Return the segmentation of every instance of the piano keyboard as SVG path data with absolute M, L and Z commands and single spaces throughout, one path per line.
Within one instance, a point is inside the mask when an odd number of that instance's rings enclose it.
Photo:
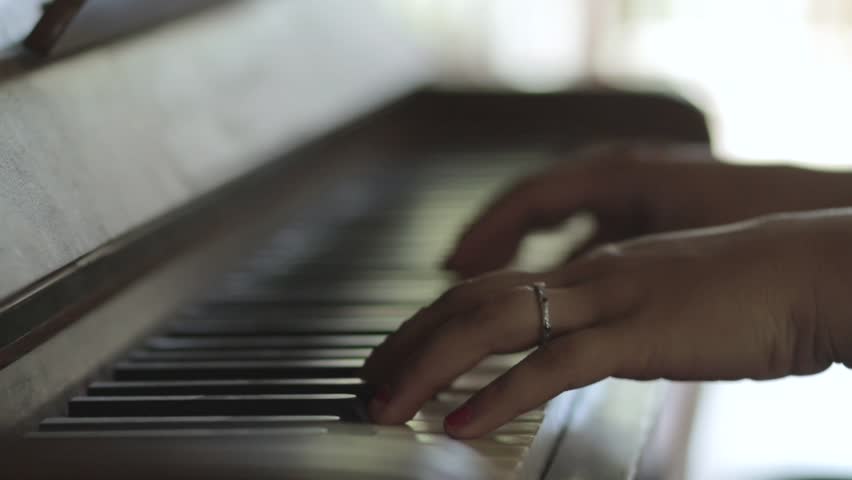
M 364 214 L 334 228 L 332 241 L 319 245 L 312 257 L 293 259 L 287 250 L 298 230 L 288 226 L 269 245 L 254 254 L 197 303 L 177 313 L 164 330 L 144 340 L 108 369 L 108 374 L 89 384 L 83 395 L 69 399 L 65 416 L 44 419 L 32 438 L 159 438 L 257 436 L 269 435 L 308 438 L 337 435 L 378 437 L 418 445 L 456 445 L 443 434 L 443 416 L 520 359 L 520 355 L 493 357 L 455 381 L 451 387 L 426 404 L 406 426 L 372 426 L 364 411 L 371 390 L 356 375 L 368 353 L 405 319 L 452 284 L 452 279 L 435 268 L 465 223 L 504 183 L 544 160 L 538 156 L 501 154 L 463 162 L 451 157 L 425 160 L 387 177 L 389 192 Z M 566 393 L 545 406 L 524 414 L 485 438 L 464 442 L 494 468 L 493 478 L 543 478 L 570 407 L 571 396 Z

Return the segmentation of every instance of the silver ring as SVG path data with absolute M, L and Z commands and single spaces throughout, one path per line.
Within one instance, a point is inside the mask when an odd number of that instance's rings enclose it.
M 552 326 L 550 321 L 549 300 L 545 291 L 546 286 L 544 282 L 537 282 L 530 285 L 530 288 L 533 292 L 536 298 L 538 304 L 541 324 L 540 333 L 539 345 L 544 346 L 550 339 L 552 331 Z

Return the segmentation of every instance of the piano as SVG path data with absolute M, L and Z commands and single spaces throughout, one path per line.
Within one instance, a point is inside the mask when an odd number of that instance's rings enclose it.
M 562 395 L 481 439 L 461 443 L 442 434 L 442 417 L 468 395 L 520 359 L 517 355 L 489 358 L 431 401 L 407 424 L 394 427 L 372 425 L 364 412 L 372 388 L 358 378 L 358 368 L 371 350 L 402 321 L 457 280 L 436 266 L 463 226 L 491 195 L 518 177 L 566 157 L 573 148 L 600 141 L 710 142 L 701 111 L 669 93 L 580 86 L 563 92 L 531 95 L 502 91 L 457 91 L 435 88 L 435 67 L 379 2 L 338 0 L 211 2 L 134 26 L 140 15 L 172 2 L 57 1 L 47 5 L 26 49 L 18 36 L 7 36 L 0 60 L 0 393 L 0 476 L 12 479 L 92 478 L 599 479 L 660 478 L 677 445 L 660 445 L 660 419 L 672 410 L 666 383 L 613 380 Z M 558 259 L 558 250 L 540 247 L 527 258 L 539 264 Z M 11 15 L 41 2 L 0 2 L 0 13 Z M 560 247 L 579 240 L 577 229 L 566 228 Z

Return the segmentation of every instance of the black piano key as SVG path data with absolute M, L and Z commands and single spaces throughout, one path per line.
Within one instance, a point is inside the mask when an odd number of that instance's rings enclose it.
M 335 277 L 318 279 L 314 275 L 289 272 L 280 275 L 242 275 L 229 278 L 223 292 L 216 294 L 219 301 L 235 298 L 254 301 L 327 305 L 365 305 L 369 306 L 417 304 L 428 303 L 449 287 L 446 281 L 418 278 L 353 278 Z M 351 251 L 347 249 L 345 254 L 337 253 L 323 256 L 325 262 L 332 262 L 339 257 L 344 265 L 350 258 L 356 257 L 369 263 L 372 257 L 377 261 L 384 261 L 391 258 L 398 259 L 423 258 L 423 255 L 412 249 L 377 253 Z
M 216 361 L 239 360 L 244 361 L 267 360 L 304 359 L 350 359 L 365 358 L 370 355 L 372 348 L 326 348 L 324 349 L 252 349 L 218 350 L 139 350 L 131 352 L 127 357 L 131 360 L 136 362 L 153 361 L 157 362 L 168 361 Z
M 47 418 L 39 424 L 39 431 L 45 432 L 70 431 L 147 430 L 200 429 L 259 428 L 271 428 L 326 424 L 340 421 L 340 417 L 329 415 L 316 415 L 298 416 L 288 415 L 286 416 L 203 416 L 137 417 L 57 417 Z
M 385 336 L 373 334 L 337 335 L 326 335 L 267 336 L 242 336 L 238 337 L 216 336 L 161 336 L 152 338 L 145 342 L 146 348 L 154 350 L 214 350 L 233 349 L 237 350 L 252 349 L 322 348 L 371 348 L 377 346 L 384 340 Z
M 361 277 L 352 276 L 355 272 L 344 268 L 345 275 L 318 278 L 309 268 L 302 272 L 285 269 L 279 274 L 263 272 L 261 268 L 260 272 L 243 272 L 227 276 L 224 288 L 224 294 L 240 294 L 248 298 L 264 298 L 330 305 L 338 305 L 337 310 L 343 310 L 339 305 L 381 305 L 390 306 L 408 303 L 422 303 L 433 299 L 449 286 L 448 281 L 437 278 L 398 277 L 392 278 L 365 275 Z M 343 252 L 331 252 L 320 256 L 327 262 L 339 259 L 345 262 L 352 258 L 384 260 L 390 258 L 408 259 L 425 257 L 422 252 L 418 252 L 416 248 L 398 249 L 391 251 L 359 251 L 348 248 Z
M 321 359 L 319 360 L 290 360 L 264 361 L 178 362 L 119 362 L 113 369 L 114 380 L 191 380 L 214 379 L 309 378 L 335 378 L 356 377 L 364 361 L 360 359 Z
M 368 287 L 349 287 L 338 289 L 326 287 L 303 287 L 282 289 L 273 285 L 254 286 L 229 288 L 225 293 L 224 301 L 267 303 L 279 303 L 298 304 L 377 305 L 393 303 L 407 305 L 422 305 L 431 302 L 446 289 L 422 290 L 410 290 L 398 288 L 390 290 L 374 289 Z
M 295 319 L 273 318 L 259 318 L 254 316 L 251 305 L 245 305 L 239 315 L 215 316 L 208 318 L 193 318 L 176 321 L 170 325 L 169 333 L 173 335 L 263 335 L 298 334 L 302 335 L 317 334 L 387 334 L 395 331 L 407 317 L 391 318 L 321 318 L 313 319 L 309 317 Z
M 257 395 L 280 394 L 325 394 L 334 393 L 355 395 L 366 399 L 372 392 L 372 388 L 359 378 L 306 378 L 304 379 L 268 379 L 246 380 L 182 380 L 160 381 L 96 381 L 89 386 L 87 392 L 91 396 L 118 396 L 122 395 L 135 396 L 191 395 Z
M 400 305 L 335 305 L 331 304 L 303 305 L 247 304 L 218 302 L 214 300 L 208 303 L 185 309 L 182 314 L 185 319 L 231 319 L 235 321 L 244 321 L 256 319 L 303 322 L 332 321 L 338 321 L 345 318 L 351 321 L 369 321 L 373 319 L 399 320 L 407 317 L 414 313 L 415 307 Z
M 363 421 L 367 419 L 364 409 L 364 403 L 354 395 L 344 394 L 311 394 L 307 395 L 208 395 L 164 396 L 128 396 L 100 397 L 83 396 L 72 398 L 68 404 L 68 416 L 75 417 L 200 416 L 246 415 L 251 416 L 282 415 L 323 415 L 336 416 L 345 421 Z

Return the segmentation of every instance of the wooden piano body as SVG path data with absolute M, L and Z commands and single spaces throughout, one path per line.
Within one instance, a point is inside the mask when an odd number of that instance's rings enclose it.
M 433 267 L 459 228 L 494 188 L 585 143 L 616 139 L 708 142 L 704 118 L 695 108 L 667 96 L 598 89 L 532 96 L 494 92 L 447 92 L 428 89 L 433 74 L 427 60 L 372 3 L 328 0 L 313 2 L 230 2 L 154 29 L 47 61 L 10 49 L 0 61 L 0 215 L 0 429 L 10 437 L 0 448 L 0 470 L 14 478 L 469 478 L 633 478 L 666 392 L 664 384 L 609 381 L 550 403 L 534 430 L 495 446 L 483 441 L 466 446 L 441 437 L 425 417 L 416 429 L 381 429 L 365 424 L 348 398 L 342 418 L 358 423 L 296 421 L 285 416 L 323 413 L 322 401 L 241 394 L 228 380 L 304 378 L 288 361 L 303 359 L 274 338 L 362 334 L 345 360 L 333 355 L 326 366 L 338 376 L 370 347 L 365 337 L 383 334 L 452 281 Z M 130 382 L 176 379 L 190 407 L 153 402 L 142 393 L 116 393 Z M 243 342 L 241 348 L 161 349 L 153 343 L 224 337 Z M 237 390 L 229 398 L 192 387 L 199 379 Z M 141 414 L 126 402 L 120 395 L 141 399 Z M 297 347 L 311 362 L 325 354 Z M 182 424 L 161 422 L 180 415 Z

